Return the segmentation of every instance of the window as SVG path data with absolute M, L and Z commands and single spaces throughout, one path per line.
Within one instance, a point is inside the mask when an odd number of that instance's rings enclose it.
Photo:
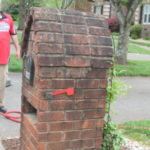
M 103 6 L 94 6 L 94 13 L 102 15 L 103 13 Z
M 150 24 L 150 4 L 146 4 L 145 6 L 144 4 L 143 13 L 143 24 Z

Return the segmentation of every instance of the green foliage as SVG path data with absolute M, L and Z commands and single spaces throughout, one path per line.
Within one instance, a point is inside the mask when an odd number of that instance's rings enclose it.
M 107 107 L 107 111 L 109 108 L 109 104 L 113 104 L 111 103 L 115 102 L 116 99 L 118 95 L 122 95 L 122 96 L 126 94 L 127 92 L 128 86 L 125 86 L 127 85 L 123 83 L 120 79 L 116 77 L 117 78 L 113 78 L 113 80 L 109 82 L 112 82 L 108 85 L 107 90 L 107 105 L 108 103 Z M 114 73 L 115 71 L 115 77 L 117 73 L 115 70 Z
M 145 37 L 142 39 L 146 40 L 150 40 L 150 37 Z
M 119 150 L 121 149 L 121 145 L 125 142 L 122 141 L 124 141 L 120 131 L 118 130 L 118 126 L 116 124 L 108 122 L 109 123 L 105 123 L 104 132 L 105 134 L 101 150 Z
M 142 29 L 142 25 L 138 24 L 139 25 L 133 25 L 131 28 L 131 38 L 136 39 L 140 38 L 141 36 Z
M 11 55 L 9 65 L 9 71 L 12 72 L 21 72 L 22 70 L 22 62 L 23 64 L 22 59 L 17 60 L 15 55 L 13 55 L 15 54 Z
M 11 14 L 12 18 L 13 16 L 14 21 L 17 21 L 18 20 L 19 10 L 19 1 L 18 0 L 14 0 L 10 1 L 11 0 L 4 0 L 6 1 L 3 0 L 2 3 L 2 10 L 10 14 Z
M 72 4 L 74 0 L 43 0 L 43 2 L 46 7 L 55 8 L 62 9 L 66 9 Z
M 111 74 L 108 84 L 109 82 L 107 89 L 107 104 L 106 109 L 107 115 L 104 127 L 104 133 L 103 137 L 104 137 L 102 145 L 101 150 L 120 150 L 122 145 L 124 142 L 123 138 L 119 130 L 117 125 L 111 122 L 110 111 L 111 113 L 111 104 L 115 101 L 117 96 L 120 95 L 125 95 L 127 91 L 128 87 L 118 78 L 116 78 L 116 71 L 114 70 L 109 73 Z

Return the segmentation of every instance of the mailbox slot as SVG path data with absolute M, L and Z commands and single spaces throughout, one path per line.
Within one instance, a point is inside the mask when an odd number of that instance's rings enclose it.
M 32 86 L 33 86 L 34 74 L 35 70 L 34 61 L 32 57 L 33 56 L 26 56 L 25 59 L 25 70 L 24 75 L 28 83 Z

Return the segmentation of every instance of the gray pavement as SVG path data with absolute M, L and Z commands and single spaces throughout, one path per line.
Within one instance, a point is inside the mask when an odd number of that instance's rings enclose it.
M 112 115 L 112 120 L 115 122 L 120 123 L 133 120 L 150 120 L 150 77 L 122 77 L 121 80 L 126 84 L 132 87 L 128 89 L 128 92 L 126 96 L 121 96 L 117 98 L 117 100 L 112 107 L 112 110 L 116 110 L 114 111 L 117 113 Z
M 12 84 L 12 86 L 6 88 L 6 98 L 5 105 L 8 110 L 21 110 L 21 73 L 9 73 L 9 76 L 11 80 Z M 3 138 L 1 139 L 8 137 L 17 137 L 19 136 L 20 124 L 15 122 L 13 122 L 7 119 L 0 115 L 0 138 Z

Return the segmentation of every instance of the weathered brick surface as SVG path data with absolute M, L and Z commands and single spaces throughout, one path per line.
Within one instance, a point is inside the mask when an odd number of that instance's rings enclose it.
M 108 71 L 112 66 L 112 54 L 113 56 L 112 43 L 106 22 L 102 18 L 98 18 L 96 15 L 89 13 L 67 10 L 59 10 L 44 8 L 32 8 L 27 19 L 25 28 L 23 34 L 22 55 L 30 56 L 34 59 L 35 72 L 32 86 L 25 76 L 26 70 L 25 61 L 24 64 L 22 98 L 22 111 L 21 138 L 21 150 L 99 150 L 103 139 L 102 138 L 104 123 L 106 100 L 106 94 Z M 50 99 L 46 97 L 47 93 L 51 94 L 52 92 L 65 89 L 71 87 L 75 87 L 75 94 L 70 96 L 63 94 L 51 97 Z

